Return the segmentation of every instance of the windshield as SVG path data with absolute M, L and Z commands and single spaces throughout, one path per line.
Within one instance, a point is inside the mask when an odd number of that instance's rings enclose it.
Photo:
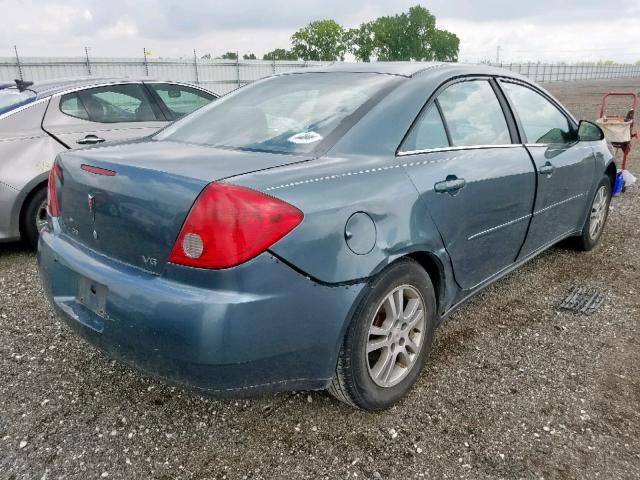
M 2 114 L 29 103 L 35 99 L 36 95 L 34 92 L 27 90 L 21 92 L 16 88 L 8 88 L 0 90 L 0 114 Z
M 397 77 L 378 74 L 334 73 L 305 73 L 273 77 L 242 88 L 191 114 L 160 132 L 155 138 L 161 140 L 169 140 L 220 147 L 283 153 L 310 153 L 351 115 L 368 101 L 383 91 L 384 87 L 397 81 Z

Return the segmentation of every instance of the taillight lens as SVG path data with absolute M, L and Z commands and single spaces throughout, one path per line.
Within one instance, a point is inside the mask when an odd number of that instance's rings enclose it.
M 257 191 L 236 185 L 214 182 L 205 187 L 192 207 L 184 223 L 173 248 L 169 259 L 172 263 L 205 268 L 228 268 L 244 262 L 263 252 L 297 226 L 303 220 L 303 213 L 292 205 Z
M 51 217 L 55 217 L 59 216 L 59 205 L 56 193 L 56 178 L 61 179 L 62 177 L 58 163 L 55 161 L 50 171 L 48 182 L 48 212 Z

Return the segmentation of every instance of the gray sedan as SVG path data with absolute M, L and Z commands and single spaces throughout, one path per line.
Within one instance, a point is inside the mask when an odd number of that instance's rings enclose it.
M 18 81 L 0 86 L 0 242 L 22 239 L 28 242 L 34 249 L 37 245 L 39 227 L 46 223 L 46 188 L 48 174 L 55 156 L 64 150 L 110 141 L 144 137 L 153 133 L 170 122 L 212 101 L 216 95 L 199 87 L 180 83 L 139 79 L 86 79 L 60 80 L 33 83 Z

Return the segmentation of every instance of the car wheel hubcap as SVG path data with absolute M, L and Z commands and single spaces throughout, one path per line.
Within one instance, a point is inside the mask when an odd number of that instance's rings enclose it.
M 47 222 L 47 207 L 48 205 L 46 200 L 41 203 L 36 212 L 36 216 L 35 220 L 37 231 L 39 232 L 46 226 Z
M 378 307 L 372 319 L 368 334 L 366 351 L 368 371 L 372 379 L 379 387 L 390 387 L 395 385 L 405 378 L 412 369 L 419 355 L 424 338 L 426 324 L 424 300 L 418 290 L 408 284 L 396 288 L 385 297 Z
M 597 239 L 601 232 L 605 222 L 607 207 L 607 189 L 605 186 L 601 186 L 597 192 L 593 202 L 591 210 L 589 231 L 590 237 L 593 240 Z

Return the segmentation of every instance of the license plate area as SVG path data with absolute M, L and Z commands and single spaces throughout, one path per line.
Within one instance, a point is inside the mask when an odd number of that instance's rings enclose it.
M 101 317 L 106 317 L 105 307 L 106 309 L 107 287 L 99 283 L 84 277 L 80 277 L 78 280 L 78 287 L 76 299 L 77 302 Z

